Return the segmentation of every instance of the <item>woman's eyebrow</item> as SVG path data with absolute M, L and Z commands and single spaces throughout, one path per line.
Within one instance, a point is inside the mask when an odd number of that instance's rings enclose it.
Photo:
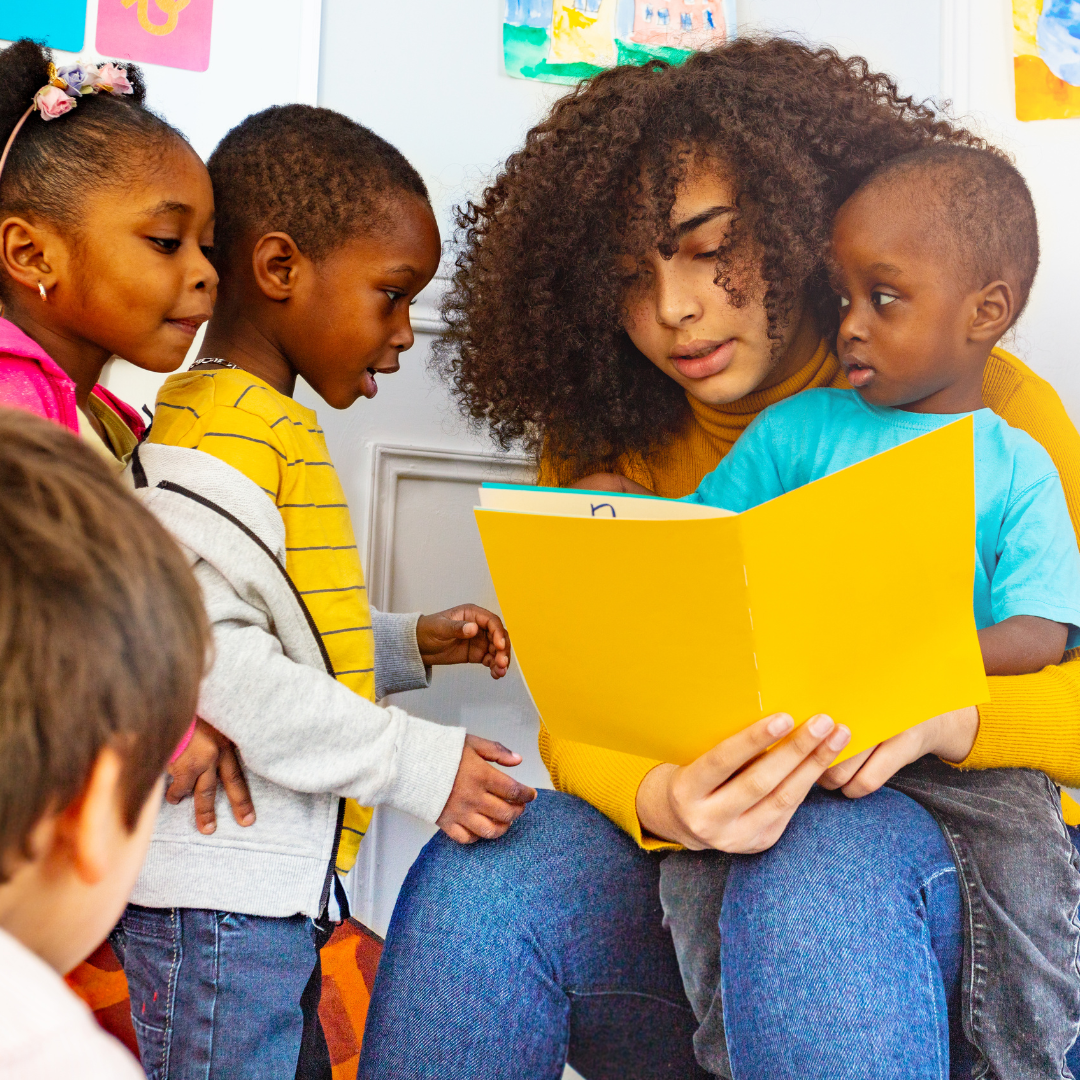
M 734 210 L 733 206 L 719 205 L 705 210 L 681 223 L 676 226 L 674 231 L 676 239 L 682 238 L 702 225 L 716 218 Z

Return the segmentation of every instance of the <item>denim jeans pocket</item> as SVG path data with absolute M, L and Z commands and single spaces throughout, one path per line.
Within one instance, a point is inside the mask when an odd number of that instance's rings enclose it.
M 148 1080 L 160 1080 L 168 1075 L 169 1030 L 172 1018 L 176 977 L 181 958 L 181 940 L 179 913 L 173 909 L 152 909 L 129 905 L 121 921 L 124 938 L 124 966 L 129 988 L 132 1019 L 140 1050 L 140 1055 Z

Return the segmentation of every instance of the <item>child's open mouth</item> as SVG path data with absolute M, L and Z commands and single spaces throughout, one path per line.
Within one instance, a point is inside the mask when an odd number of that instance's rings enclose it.
M 853 387 L 859 388 L 867 386 L 873 379 L 876 373 L 874 369 L 868 366 L 855 363 L 844 363 L 844 368 L 846 376 Z
M 362 394 L 365 398 L 372 399 L 376 396 L 378 389 L 376 382 L 376 368 L 368 367 L 362 376 L 360 389 Z

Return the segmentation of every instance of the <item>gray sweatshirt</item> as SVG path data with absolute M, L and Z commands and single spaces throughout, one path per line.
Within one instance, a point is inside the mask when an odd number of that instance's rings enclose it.
M 137 495 L 182 545 L 200 585 L 213 631 L 213 664 L 200 690 L 199 715 L 236 742 L 256 807 L 257 823 L 245 829 L 235 823 L 223 793 L 218 793 L 216 833 L 206 837 L 196 830 L 190 801 L 162 807 L 147 860 L 130 899 L 144 906 L 205 908 L 263 916 L 320 915 L 328 897 L 343 797 L 368 805 L 387 804 L 433 824 L 447 802 L 461 758 L 466 731 L 417 718 L 396 707 L 378 707 L 337 681 L 311 617 L 285 571 L 285 529 L 279 511 L 256 484 L 233 467 L 201 451 L 146 442 L 134 453 L 129 471 Z M 415 639 L 416 615 L 391 615 L 374 612 L 376 696 L 429 685 Z

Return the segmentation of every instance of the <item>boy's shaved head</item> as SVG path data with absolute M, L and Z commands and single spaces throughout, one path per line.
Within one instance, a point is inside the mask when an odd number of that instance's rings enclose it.
M 274 232 L 286 232 L 306 256 L 317 261 L 357 234 L 368 234 L 389 223 L 386 202 L 404 193 L 428 199 L 422 178 L 397 149 L 368 129 L 334 110 L 294 104 L 272 107 L 247 117 L 221 140 L 208 162 L 216 204 L 214 263 L 224 269 L 240 241 Z
M 894 193 L 925 213 L 927 239 L 941 246 L 943 254 L 955 264 L 963 288 L 979 289 L 993 281 L 1002 279 L 1012 287 L 1016 301 L 1015 323 L 1025 307 L 1039 263 L 1039 244 L 1036 211 L 1025 179 L 1001 151 L 943 143 L 893 159 L 870 175 L 852 198 L 856 199 L 868 194 Z

